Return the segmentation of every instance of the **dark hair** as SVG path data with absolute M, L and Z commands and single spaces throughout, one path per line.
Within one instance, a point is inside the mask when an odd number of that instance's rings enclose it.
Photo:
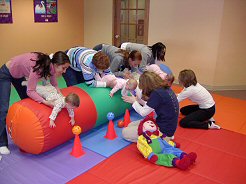
M 103 52 L 100 51 L 96 53 L 93 57 L 92 62 L 95 66 L 97 69 L 101 70 L 105 70 L 109 68 L 110 64 L 110 60 L 108 56 L 103 53 Z
M 151 92 L 159 88 L 168 88 L 167 82 L 163 80 L 160 76 L 153 72 L 146 71 L 140 76 L 139 81 L 139 88 L 143 90 L 142 91 L 143 96 L 148 97 L 150 96 Z
M 188 69 L 184 69 L 186 70 L 183 70 L 180 72 L 178 78 L 180 84 L 181 82 L 181 86 L 182 85 L 186 88 L 192 85 L 196 85 L 197 83 L 196 75 L 195 74 L 192 70 Z
M 69 63 L 70 65 L 70 61 L 68 56 L 65 52 L 61 51 L 59 51 L 54 54 L 52 59 L 51 60 L 51 61 L 53 64 L 62 65 L 66 63 Z
M 35 66 L 33 66 L 33 72 L 37 72 L 41 79 L 43 77 L 46 79 L 51 76 L 50 71 L 50 65 L 51 61 L 50 57 L 46 54 L 39 52 L 32 52 L 36 54 L 37 54 L 37 58 Z M 33 59 L 32 61 L 34 61 Z
M 123 58 L 123 62 L 126 68 L 130 69 L 131 68 L 127 68 L 130 67 L 128 61 L 129 56 L 129 52 L 125 50 L 121 49 L 119 49 L 114 53 L 118 53 L 121 54 Z M 128 67 L 127 66 L 128 64 Z
M 131 59 L 134 61 L 137 60 L 142 60 L 142 56 L 140 52 L 136 50 L 134 50 L 130 52 L 129 57 Z
M 166 47 L 163 43 L 159 42 L 155 43 L 154 45 L 150 46 L 151 51 L 152 49 L 152 54 L 154 58 L 155 59 L 163 61 L 165 61 L 165 57 Z
M 140 52 L 136 50 L 132 50 L 134 51 L 131 51 L 129 55 L 127 60 L 124 61 L 124 63 L 125 67 L 129 69 L 130 71 L 131 68 L 129 64 L 129 59 L 131 59 L 133 61 L 138 60 L 142 60 L 142 56 Z
M 37 72 L 41 79 L 43 76 L 46 79 L 51 76 L 50 69 L 50 65 L 51 63 L 59 65 L 62 65 L 66 63 L 70 63 L 69 58 L 64 52 L 60 51 L 59 51 L 54 54 L 52 59 L 46 54 L 39 52 L 33 52 L 33 53 L 37 54 L 37 58 L 35 66 L 33 68 L 33 72 Z

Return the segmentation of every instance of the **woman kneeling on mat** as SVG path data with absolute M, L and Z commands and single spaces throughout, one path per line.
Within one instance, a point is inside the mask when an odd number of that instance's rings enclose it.
M 196 105 L 189 105 L 181 108 L 180 110 L 181 114 L 187 116 L 180 120 L 180 126 L 184 128 L 188 128 L 209 129 L 220 129 L 220 126 L 219 126 L 215 124 L 215 120 L 212 118 L 215 113 L 215 102 L 213 99 L 212 95 L 202 86 L 198 83 L 196 77 L 195 73 L 191 70 L 182 70 L 179 74 L 178 78 L 179 82 L 184 88 L 181 93 L 177 95 L 178 101 L 180 102 L 188 98 L 192 101 L 196 103 Z

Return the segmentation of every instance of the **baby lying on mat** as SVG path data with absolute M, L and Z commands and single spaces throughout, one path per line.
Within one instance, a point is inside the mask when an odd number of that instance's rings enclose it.
M 127 96 L 129 92 L 132 93 L 134 93 L 134 91 L 137 87 L 138 83 L 137 80 L 133 79 L 127 79 L 118 78 L 114 75 L 113 74 L 109 74 L 107 75 L 103 75 L 105 76 L 101 77 L 98 75 L 95 76 L 95 79 L 98 81 L 102 81 L 106 82 L 111 81 L 113 82 L 114 86 L 110 92 L 110 97 L 113 97 L 114 93 L 116 93 L 119 89 L 123 89 L 121 91 L 121 95 L 123 96 Z

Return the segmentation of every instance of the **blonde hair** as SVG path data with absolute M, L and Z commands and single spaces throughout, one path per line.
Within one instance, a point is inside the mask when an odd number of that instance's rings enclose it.
M 138 83 L 136 79 L 130 78 L 129 81 L 132 87 L 132 89 L 136 89 L 138 85 Z
M 80 99 L 78 95 L 74 93 L 72 93 L 68 94 L 65 98 L 65 102 L 67 103 L 71 103 L 70 104 L 75 107 L 79 107 L 80 103 Z
M 149 97 L 152 91 L 153 91 L 160 88 L 168 88 L 167 82 L 163 80 L 160 76 L 153 72 L 146 71 L 140 76 L 139 81 L 139 88 L 143 90 L 142 91 L 143 96 Z

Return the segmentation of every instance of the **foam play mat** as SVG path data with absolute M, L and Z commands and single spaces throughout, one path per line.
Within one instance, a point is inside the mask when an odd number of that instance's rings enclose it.
M 136 147 L 136 143 L 131 145 L 110 157 L 91 169 L 85 173 L 70 181 L 69 184 L 87 183 L 89 181 L 93 183 L 110 183 L 125 184 L 132 183 L 136 184 L 145 183 L 204 183 L 208 184 L 211 183 L 226 183 L 230 184 L 232 183 L 243 184 L 246 180 L 245 172 L 246 166 L 246 136 L 244 135 L 225 130 L 221 130 L 217 131 L 213 130 L 204 131 L 200 130 L 189 131 L 179 128 L 175 138 L 177 142 L 181 143 L 181 149 L 187 152 L 195 151 L 198 156 L 196 163 L 188 171 L 181 171 L 176 168 L 168 168 L 155 165 L 149 162 L 142 157 Z
M 48 184 L 65 183 L 74 184 L 79 183 L 120 184 L 135 184 L 149 183 L 154 184 L 167 183 L 180 183 L 184 184 L 189 183 L 216 184 L 242 184 L 246 183 L 246 115 L 246 101 L 238 99 L 212 94 L 216 102 L 216 110 L 215 121 L 223 128 L 220 130 L 210 130 L 186 129 L 179 127 L 175 135 L 175 140 L 181 144 L 181 149 L 186 152 L 196 152 L 198 156 L 196 163 L 186 171 L 181 171 L 176 168 L 168 168 L 155 165 L 144 159 L 137 149 L 135 143 L 131 143 L 126 141 L 122 138 L 121 129 L 117 127 L 117 121 L 123 119 L 124 114 L 113 120 L 117 138 L 113 140 L 104 139 L 107 129 L 108 123 L 102 122 L 99 118 L 96 122 L 98 126 L 85 133 L 80 136 L 81 141 L 85 155 L 78 158 L 73 157 L 70 155 L 73 145 L 73 139 L 51 150 L 39 155 L 27 154 L 19 151 L 19 149 L 9 138 L 10 155 L 4 155 L 0 163 L 0 183 L 7 184 L 17 184 L 22 183 L 29 184 Z M 132 122 L 142 118 L 133 109 L 130 112 Z M 15 91 L 12 91 L 11 98 L 11 103 L 18 101 L 18 97 Z M 191 103 L 188 99 L 181 103 L 181 107 Z M 174 85 L 174 91 L 177 93 L 182 89 Z M 63 79 L 60 79 L 59 85 L 65 87 Z M 98 104 L 99 107 L 106 104 Z

